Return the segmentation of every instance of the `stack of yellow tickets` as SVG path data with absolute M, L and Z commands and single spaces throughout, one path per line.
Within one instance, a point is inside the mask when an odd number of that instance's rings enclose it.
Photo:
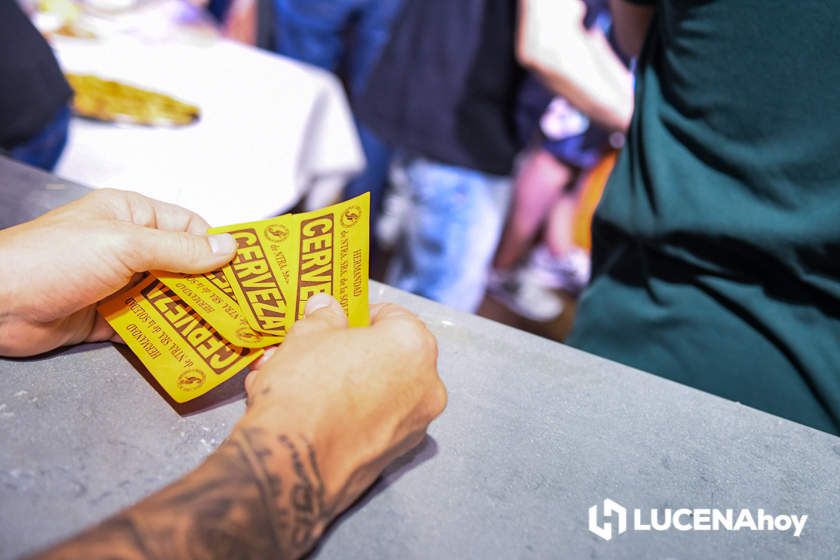
M 194 276 L 154 271 L 140 283 L 113 296 L 100 305 L 99 311 L 176 402 L 186 402 L 207 392 L 236 374 L 259 357 L 266 347 L 280 344 L 291 325 L 303 315 L 306 303 L 311 296 L 324 292 L 336 297 L 346 312 L 351 326 L 365 326 L 368 322 L 369 194 L 310 213 L 290 214 L 267 220 L 211 229 L 208 233 L 229 233 L 238 241 L 238 251 L 233 260 L 221 270 Z

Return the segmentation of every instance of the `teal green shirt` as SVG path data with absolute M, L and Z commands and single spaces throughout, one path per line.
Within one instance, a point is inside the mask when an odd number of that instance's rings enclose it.
M 578 322 L 569 343 L 587 350 L 827 431 L 840 433 L 840 104 L 840 5 L 814 0 L 662 0 L 656 4 L 656 15 L 638 66 L 636 111 L 627 144 L 608 185 L 593 224 L 594 278 L 580 305 Z

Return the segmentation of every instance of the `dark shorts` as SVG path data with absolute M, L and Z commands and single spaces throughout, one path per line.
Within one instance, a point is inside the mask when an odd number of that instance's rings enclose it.
M 559 161 L 570 166 L 582 169 L 589 169 L 595 166 L 611 148 L 610 141 L 610 133 L 597 125 L 591 125 L 586 131 L 581 134 L 554 140 L 548 138 L 543 135 L 542 146 Z
M 8 154 L 11 158 L 51 172 L 55 167 L 66 145 L 71 115 L 70 108 L 65 106 L 59 112 L 37 135 L 30 139 L 9 149 Z

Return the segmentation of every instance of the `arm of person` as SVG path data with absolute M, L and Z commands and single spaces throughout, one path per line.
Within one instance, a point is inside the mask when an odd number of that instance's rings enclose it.
M 247 411 L 230 436 L 199 468 L 160 492 L 41 556 L 50 559 L 91 558 L 161 559 L 296 558 L 309 551 L 330 521 L 355 501 L 389 463 L 421 442 L 429 424 L 446 405 L 446 392 L 436 370 L 437 351 L 434 338 L 416 316 L 396 305 L 374 306 L 371 327 L 350 329 L 339 303 L 330 297 L 316 296 L 309 301 L 306 317 L 294 325 L 280 349 L 246 378 Z
M 597 29 L 586 30 L 583 24 L 585 5 L 579 0 L 520 0 L 520 10 L 517 43 L 517 55 L 521 64 L 537 74 L 550 90 L 565 98 L 580 111 L 599 124 L 611 130 L 625 131 L 629 125 L 633 109 L 633 86 L 632 75 L 613 51 L 606 37 Z
M 633 1 L 623 0 L 610 0 L 610 7 L 613 17 L 613 24 L 618 44 L 625 55 L 635 59 L 640 53 L 655 12 L 655 0 L 637 0 Z
M 416 316 L 396 305 L 372 306 L 370 327 L 350 329 L 340 304 L 331 296 L 317 295 L 309 299 L 305 318 L 294 325 L 275 355 L 258 363 L 246 379 L 247 409 L 230 436 L 200 467 L 163 490 L 88 531 L 42 554 L 43 558 L 296 558 L 308 551 L 329 522 L 355 500 L 393 460 L 422 442 L 429 424 L 446 406 L 446 391 L 437 372 L 436 340 Z M 217 268 L 232 259 L 236 246 L 230 235 L 206 236 L 207 223 L 191 212 L 134 194 L 116 191 L 99 191 L 33 221 L 0 233 L 0 348 L 5 355 L 31 355 L 73 342 L 109 339 L 114 333 L 96 314 L 95 303 L 126 285 L 139 272 L 155 268 L 196 274 Z
M 257 0 L 232 0 L 223 25 L 223 32 L 226 37 L 232 40 L 255 47 L 257 40 L 258 10 Z

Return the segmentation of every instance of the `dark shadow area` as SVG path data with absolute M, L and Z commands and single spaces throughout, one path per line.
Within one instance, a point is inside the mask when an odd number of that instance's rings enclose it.
M 100 342 L 98 343 L 89 343 L 57 348 L 53 350 L 32 356 L 22 357 L 3 357 L 2 359 L 7 361 L 25 363 L 36 362 L 62 355 L 71 355 L 97 349 L 102 348 L 111 344 L 110 342 Z
M 115 344 L 116 348 L 134 368 L 149 384 L 172 408 L 179 416 L 189 416 L 216 408 L 245 398 L 244 379 L 250 370 L 246 368 L 207 393 L 185 403 L 176 403 L 160 385 L 154 377 L 128 347 L 120 344 Z
M 185 403 L 177 403 L 166 392 L 143 364 L 126 345 L 109 342 L 83 344 L 60 348 L 36 356 L 2 359 L 12 362 L 29 363 L 43 360 L 62 355 L 70 355 L 82 353 L 112 345 L 126 360 L 169 405 L 179 416 L 188 416 L 206 411 L 245 398 L 244 380 L 250 370 L 246 368 L 218 386 L 203 395 Z
M 651 276 L 673 284 L 695 285 L 705 290 L 704 277 L 722 278 L 732 282 L 759 286 L 770 299 L 794 305 L 812 306 L 829 317 L 840 318 L 840 308 L 836 304 L 838 294 L 831 291 L 835 286 L 827 282 L 820 282 L 821 276 L 817 273 L 823 252 L 837 252 L 840 247 L 833 245 L 798 250 L 792 264 L 781 261 L 778 257 L 759 246 L 734 238 L 721 236 L 712 238 L 675 233 L 654 242 L 632 237 L 596 216 L 593 223 L 593 230 L 597 230 L 600 242 L 593 253 L 593 277 L 605 274 L 626 285 L 634 287 L 644 287 Z M 840 260 L 830 273 L 840 276 Z
M 449 38 L 454 41 L 451 47 L 454 53 L 463 48 L 463 33 L 473 33 L 476 45 L 463 81 L 463 87 L 453 109 L 457 116 L 455 121 L 458 144 L 472 161 L 478 164 L 475 168 L 497 175 L 506 175 L 510 174 L 509 163 L 496 164 L 492 162 L 512 162 L 519 148 L 514 142 L 517 137 L 515 120 L 517 96 L 526 74 L 517 61 L 515 54 L 515 44 L 517 17 L 517 6 L 515 2 L 485 2 L 482 7 L 481 21 L 475 30 L 465 29 Z

